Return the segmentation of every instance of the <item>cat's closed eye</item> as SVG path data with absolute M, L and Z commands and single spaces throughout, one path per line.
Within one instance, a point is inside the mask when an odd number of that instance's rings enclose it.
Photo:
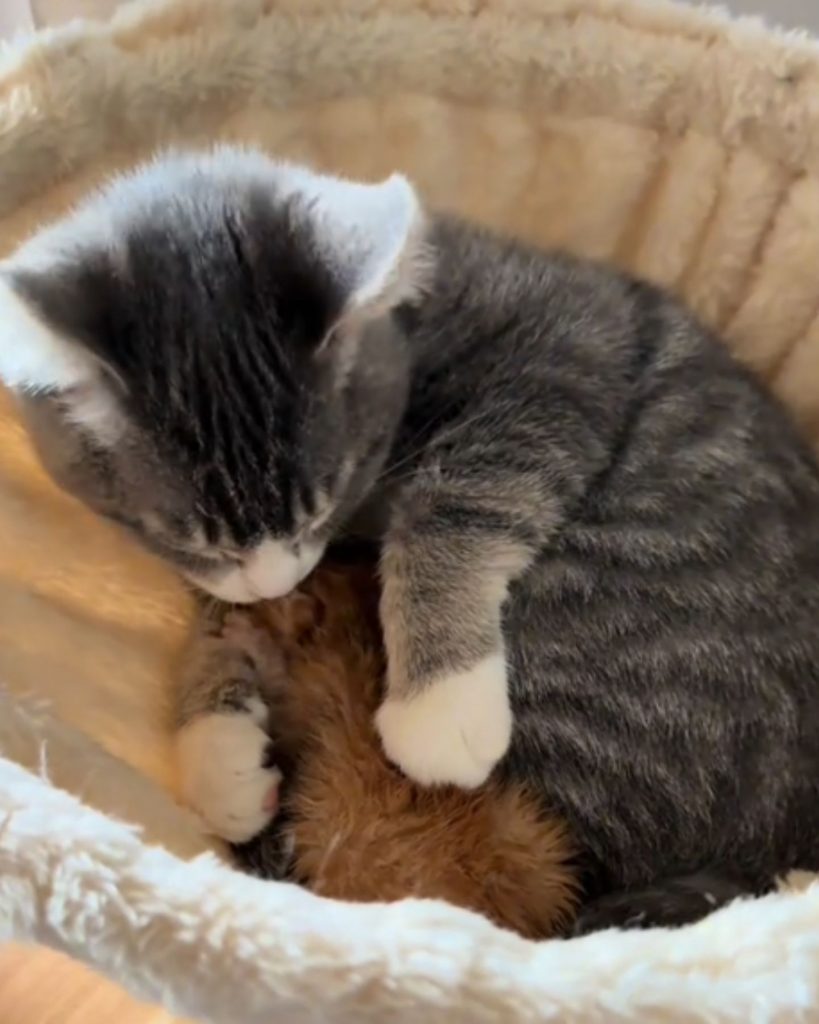
M 216 566 L 223 566 L 228 567 L 241 565 L 245 558 L 243 554 L 237 551 L 229 551 L 217 548 L 204 548 L 184 542 L 171 539 L 155 538 L 157 543 L 161 543 L 170 551 L 183 558 L 195 559 Z
M 231 568 L 242 561 L 238 552 L 228 553 L 207 545 L 206 541 L 194 534 L 188 537 L 175 536 L 161 527 L 158 517 L 149 513 L 143 516 L 130 515 L 119 510 L 103 511 L 106 518 L 116 523 L 135 536 L 158 556 L 168 559 L 184 570 L 193 571 L 203 571 L 220 567 Z

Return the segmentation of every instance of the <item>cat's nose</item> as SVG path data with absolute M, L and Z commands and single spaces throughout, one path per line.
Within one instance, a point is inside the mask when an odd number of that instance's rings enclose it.
M 245 562 L 243 569 L 243 576 L 249 591 L 257 595 L 258 599 L 274 598 L 283 596 L 291 592 L 314 567 L 323 553 L 323 546 L 306 543 L 296 544 L 289 541 L 266 539 L 251 552 Z
M 243 572 L 245 580 L 250 591 L 258 595 L 258 599 L 280 597 L 290 592 L 299 583 L 299 559 L 288 545 L 275 541 L 266 540 L 259 545 L 246 560 Z

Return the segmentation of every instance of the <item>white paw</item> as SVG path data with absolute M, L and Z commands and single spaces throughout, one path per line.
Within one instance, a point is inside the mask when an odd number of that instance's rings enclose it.
M 278 769 L 263 767 L 269 739 L 261 724 L 267 713 L 261 701 L 253 700 L 250 712 L 224 712 L 202 715 L 183 727 L 177 735 L 176 744 L 183 797 L 200 816 L 209 832 L 233 843 L 244 843 L 260 832 L 276 815 L 281 774 Z
M 504 657 L 499 654 L 491 656 L 470 669 L 434 681 L 415 697 L 408 700 L 387 699 L 376 714 L 376 724 L 386 755 L 412 779 L 424 785 L 451 783 L 466 789 L 482 785 L 508 748 L 511 737 L 512 719 L 508 696 Z

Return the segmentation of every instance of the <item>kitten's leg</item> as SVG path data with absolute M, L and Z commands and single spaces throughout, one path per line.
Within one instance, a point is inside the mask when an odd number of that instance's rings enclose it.
M 213 617 L 203 622 L 193 642 L 182 677 L 176 747 L 182 795 L 212 833 L 234 843 L 245 842 L 264 829 L 276 814 L 281 773 L 273 762 L 273 749 L 267 732 L 269 707 L 264 691 L 273 677 L 285 671 L 275 649 L 243 613 L 228 613 L 222 621 Z
M 410 777 L 423 784 L 452 783 L 469 789 L 483 783 L 509 746 L 512 728 L 505 654 L 501 626 L 501 610 L 509 581 L 526 565 L 527 553 L 506 537 L 464 528 L 464 519 L 445 514 L 414 523 L 410 530 L 401 525 L 388 534 L 381 557 L 382 588 L 381 615 L 388 660 L 387 696 L 375 719 L 386 755 Z
M 265 829 L 246 843 L 235 844 L 233 852 L 240 868 L 248 873 L 267 880 L 282 881 L 286 880 L 299 881 L 293 878 L 295 847 L 295 837 L 287 813 L 282 813 Z
M 512 728 L 501 613 L 511 582 L 520 577 L 554 536 L 570 507 L 581 497 L 600 465 L 587 451 L 606 458 L 588 416 L 581 414 L 561 383 L 552 393 L 547 379 L 538 384 L 537 402 L 518 404 L 514 415 L 504 416 L 495 399 L 488 395 L 469 417 L 442 431 L 430 445 L 409 480 L 390 496 L 390 520 L 382 548 L 382 623 L 388 659 L 387 698 L 375 720 L 388 756 L 411 777 L 422 783 L 453 783 L 469 788 L 483 783 L 509 746 Z M 555 432 L 552 424 L 564 420 L 574 425 Z
M 643 889 L 610 893 L 591 901 L 581 909 L 573 928 L 573 935 L 579 936 L 610 928 L 634 930 L 655 927 L 679 927 L 695 922 L 736 899 L 760 894 L 764 890 L 710 871 L 704 871 L 696 874 L 661 880 Z

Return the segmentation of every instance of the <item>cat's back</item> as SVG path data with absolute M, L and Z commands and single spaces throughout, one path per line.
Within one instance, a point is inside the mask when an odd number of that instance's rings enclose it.
M 432 384 L 431 401 L 466 396 L 470 405 L 502 401 L 512 414 L 540 406 L 546 413 L 556 385 L 594 425 L 601 445 L 588 453 L 598 467 L 575 514 L 589 520 L 615 514 L 614 507 L 630 503 L 629 515 L 649 516 L 649 490 L 658 502 L 663 494 L 673 515 L 725 502 L 726 509 L 768 504 L 777 509 L 797 502 L 803 512 L 819 505 L 819 474 L 815 458 L 785 409 L 698 319 L 668 291 L 597 262 L 530 246 L 449 216 L 435 219 L 432 238 L 438 255 L 436 278 L 411 333 L 420 351 L 417 374 L 425 390 Z M 799 532 L 812 536 L 818 529 L 806 513 Z
M 505 611 L 518 727 L 506 770 L 529 781 L 569 818 L 608 869 L 611 884 L 640 885 L 661 871 L 694 870 L 710 862 L 728 863 L 751 879 L 794 862 L 819 868 L 819 476 L 814 457 L 784 409 L 681 304 L 663 290 L 593 263 L 538 251 L 452 221 L 440 221 L 436 229 L 442 260 L 431 323 L 455 319 L 457 374 L 441 374 L 448 387 L 493 394 L 509 415 L 523 416 L 558 387 L 594 428 L 586 453 L 591 468 L 565 522 L 525 578 L 514 585 Z
M 677 521 L 702 509 L 767 509 L 772 516 L 788 516 L 790 533 L 813 545 L 819 530 L 811 511 L 819 510 L 819 469 L 816 458 L 785 408 L 682 303 L 666 290 L 604 264 L 529 246 L 450 217 L 435 221 L 435 244 L 440 254 L 438 276 L 428 302 L 420 335 L 446 335 L 446 344 L 434 346 L 440 362 L 457 361 L 458 374 L 448 374 L 449 386 L 467 391 L 471 372 L 490 385 L 515 384 L 514 393 L 483 389 L 471 392 L 488 401 L 520 399 L 520 406 L 547 405 L 552 392 L 526 390 L 526 381 L 559 382 L 574 396 L 583 415 L 599 416 L 604 450 L 572 518 L 589 524 L 625 513 L 648 524 L 665 513 Z
M 694 392 L 697 404 L 725 407 L 725 402 L 754 408 L 754 415 L 771 415 L 778 429 L 783 420 L 780 408 L 769 401 L 756 382 L 669 292 L 603 263 L 533 246 L 450 216 L 439 216 L 432 222 L 431 239 L 436 255 L 435 276 L 421 306 L 409 317 L 411 338 L 417 348 L 419 376 L 425 387 L 439 375 L 454 393 L 480 395 L 485 388 L 474 389 L 477 382 L 494 389 L 494 396 L 510 399 L 517 390 L 521 403 L 537 401 L 536 392 L 526 387 L 558 380 L 581 402 L 592 394 L 595 414 L 610 409 L 612 420 L 635 417 L 634 401 L 652 396 L 635 394 L 637 385 L 651 378 L 682 395 Z
M 538 759 L 548 798 L 582 825 L 617 884 L 641 884 L 660 870 L 685 871 L 715 862 L 731 864 L 740 876 L 756 879 L 787 866 L 819 867 L 819 480 L 815 458 L 781 405 L 682 306 L 650 285 L 605 276 L 607 290 L 631 300 L 631 324 L 623 329 L 620 313 L 610 339 L 630 355 L 607 363 L 603 376 L 588 369 L 589 357 L 566 373 L 587 409 L 599 394 L 612 413 L 610 445 L 566 524 L 510 600 L 507 619 L 518 641 L 512 646 L 520 736 L 511 759 L 531 743 L 519 766 L 524 775 Z M 594 290 L 594 281 L 569 264 L 564 280 Z M 588 347 L 591 360 L 603 346 L 597 340 Z

